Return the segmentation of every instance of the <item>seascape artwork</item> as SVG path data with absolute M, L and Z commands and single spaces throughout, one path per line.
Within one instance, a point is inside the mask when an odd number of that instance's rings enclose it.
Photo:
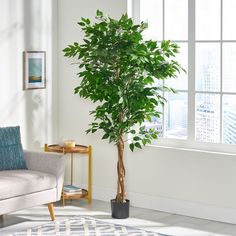
M 42 82 L 42 59 L 40 58 L 29 58 L 29 68 L 28 66 L 29 72 L 29 83 L 33 83 Z
M 46 52 L 44 51 L 24 51 L 23 54 L 23 88 L 24 90 L 31 89 L 45 89 L 46 87 Z

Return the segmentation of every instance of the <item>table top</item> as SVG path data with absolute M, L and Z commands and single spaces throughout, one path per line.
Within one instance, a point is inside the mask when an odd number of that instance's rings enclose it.
M 64 153 L 87 153 L 89 152 L 89 148 L 88 146 L 80 145 L 76 144 L 75 147 L 68 148 L 60 146 L 59 144 L 54 144 L 52 145 L 47 145 L 47 151 L 51 152 Z

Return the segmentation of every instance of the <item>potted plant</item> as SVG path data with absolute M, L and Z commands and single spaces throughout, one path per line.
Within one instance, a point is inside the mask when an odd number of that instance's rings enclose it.
M 157 111 L 157 106 L 163 106 L 166 100 L 163 95 L 163 91 L 174 92 L 173 89 L 161 85 L 159 86 L 155 85 L 157 80 L 164 80 L 171 77 L 176 77 L 176 74 L 182 69 L 178 62 L 173 59 L 178 51 L 178 46 L 170 41 L 162 41 L 160 45 L 156 42 L 152 40 L 143 40 L 142 33 L 147 27 L 147 23 L 134 24 L 132 20 L 125 13 L 119 20 L 113 19 L 105 15 L 101 11 L 97 10 L 96 16 L 97 22 L 92 24 L 88 18 L 83 18 L 78 24 L 81 26 L 84 33 L 84 42 L 80 44 L 76 42 L 68 46 L 63 50 L 66 57 L 75 57 L 78 63 L 80 69 L 78 75 L 81 80 L 80 85 L 75 88 L 74 92 L 84 98 L 88 99 L 97 104 L 96 108 L 89 113 L 94 116 L 94 120 L 87 131 L 93 133 L 101 129 L 104 133 L 102 139 L 108 139 L 109 143 L 115 144 L 118 152 L 117 173 L 118 175 L 116 199 L 111 200 L 112 210 L 112 216 L 116 218 L 127 218 L 129 215 L 129 200 L 126 199 L 125 182 L 124 149 L 127 134 L 133 135 L 129 140 L 129 146 L 132 152 L 135 148 L 141 148 L 147 144 L 151 143 L 151 139 L 158 139 L 158 132 L 154 129 L 146 129 L 144 125 L 144 121 L 151 121 L 153 117 L 160 117 L 161 112 Z

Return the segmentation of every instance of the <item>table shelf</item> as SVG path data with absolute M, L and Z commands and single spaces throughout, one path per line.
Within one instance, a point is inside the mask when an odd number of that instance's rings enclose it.
M 84 198 L 88 198 L 88 191 L 86 189 L 82 189 L 82 193 L 80 194 L 76 194 L 68 195 L 62 192 L 62 201 L 63 201 L 67 199 L 77 199 Z M 64 203 L 63 204 L 64 206 Z

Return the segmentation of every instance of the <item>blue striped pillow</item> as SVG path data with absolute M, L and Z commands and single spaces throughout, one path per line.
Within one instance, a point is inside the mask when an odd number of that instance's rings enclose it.
M 9 170 L 22 169 L 26 169 L 26 165 L 24 157 L 20 134 L 20 128 L 21 127 L 18 126 L 14 127 L 8 127 L 0 128 L 0 170 Z

